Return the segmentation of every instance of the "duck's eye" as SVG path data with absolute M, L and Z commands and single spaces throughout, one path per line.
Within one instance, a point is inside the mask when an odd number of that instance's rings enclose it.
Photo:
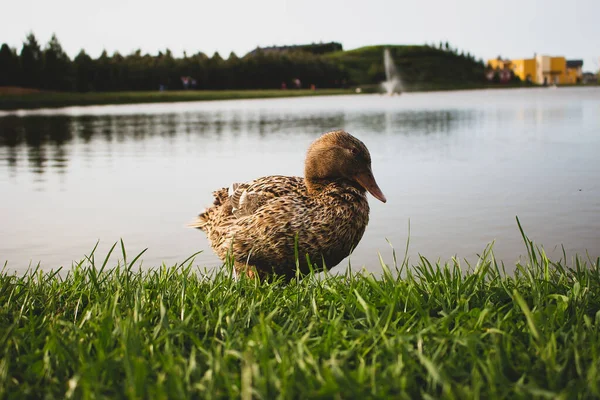
M 356 155 L 358 154 L 358 150 L 354 148 L 351 148 L 350 151 L 352 155 Z

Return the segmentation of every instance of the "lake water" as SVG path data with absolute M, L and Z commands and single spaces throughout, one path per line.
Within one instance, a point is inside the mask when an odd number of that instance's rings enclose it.
M 522 89 L 403 94 L 395 97 L 374 95 L 89 107 L 0 113 L 0 259 L 8 261 L 8 270 L 23 271 L 39 262 L 46 271 L 79 260 L 100 241 L 97 254 L 103 258 L 112 244 L 122 238 L 131 257 L 146 248 L 142 266 L 172 265 L 201 250 L 194 263 L 208 268 L 221 265 L 201 231 L 185 227 L 202 209 L 212 203 L 211 191 L 235 182 L 272 174 L 301 175 L 307 146 L 324 131 L 342 128 L 361 139 L 371 151 L 375 176 L 388 201 L 385 205 L 370 197 L 371 221 L 361 242 L 351 258 L 353 267 L 379 270 L 378 252 L 389 263 L 393 256 L 386 239 L 402 254 L 406 245 L 410 220 L 410 259 L 415 260 L 420 253 L 432 260 L 456 257 L 472 261 L 493 240 L 496 255 L 510 269 L 526 251 L 515 220 L 517 215 L 529 236 L 555 258 L 561 256 L 563 244 L 569 258 L 576 253 L 600 257 L 600 88 L 596 88 Z

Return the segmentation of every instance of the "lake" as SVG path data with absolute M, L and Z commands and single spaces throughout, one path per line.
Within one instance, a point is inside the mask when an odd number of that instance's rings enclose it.
M 363 239 L 351 257 L 352 267 L 379 271 L 379 252 L 385 261 L 392 263 L 391 243 L 399 254 L 404 252 L 410 227 L 409 255 L 415 263 L 420 253 L 433 261 L 455 257 L 472 261 L 494 240 L 495 255 L 511 270 L 526 250 L 514 217 L 518 216 L 527 234 L 556 260 L 562 255 L 562 245 L 569 259 L 576 253 L 594 258 L 600 256 L 600 88 L 551 88 L 412 93 L 395 96 L 369 95 L 85 107 L 0 113 L 0 260 L 7 261 L 7 270 L 22 272 L 39 262 L 45 271 L 83 259 L 99 240 L 97 257 L 103 258 L 114 242 L 122 238 L 131 257 L 148 247 L 142 258 L 144 268 L 180 262 L 200 250 L 194 264 L 209 268 L 221 265 L 201 231 L 185 227 L 201 210 L 212 203 L 212 190 L 271 174 L 302 175 L 306 147 L 323 132 L 342 128 L 362 140 L 371 151 L 373 172 L 388 201 L 385 205 L 369 195 L 372 217 Z

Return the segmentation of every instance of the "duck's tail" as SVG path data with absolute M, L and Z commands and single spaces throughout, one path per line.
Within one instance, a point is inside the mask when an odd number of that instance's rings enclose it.
M 212 193 L 215 199 L 212 206 L 209 207 L 199 214 L 195 220 L 188 225 L 190 227 L 199 229 L 204 231 L 208 233 L 208 229 L 212 224 L 212 222 L 219 213 L 220 215 L 220 210 L 223 205 L 227 203 L 228 197 L 228 188 L 223 188 Z
M 188 227 L 195 228 L 202 230 L 204 230 L 205 227 L 207 223 L 206 212 L 207 214 L 208 209 L 198 215 L 196 219 L 187 225 Z

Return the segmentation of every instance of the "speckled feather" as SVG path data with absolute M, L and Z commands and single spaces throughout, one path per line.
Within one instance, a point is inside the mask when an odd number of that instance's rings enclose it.
M 316 270 L 322 269 L 324 264 L 329 268 L 335 266 L 354 249 L 362 237 L 369 219 L 369 209 L 365 189 L 350 180 L 342 178 L 320 181 L 317 190 L 311 190 L 302 177 L 266 176 L 247 183 L 237 183 L 214 192 L 214 204 L 199 215 L 193 226 L 205 231 L 213 249 L 221 259 L 225 260 L 229 255 L 233 255 L 236 271 L 252 276 L 255 269 L 261 276 L 273 273 L 293 277 L 296 270 L 295 245 L 297 240 L 300 271 L 308 273 L 307 255 Z

